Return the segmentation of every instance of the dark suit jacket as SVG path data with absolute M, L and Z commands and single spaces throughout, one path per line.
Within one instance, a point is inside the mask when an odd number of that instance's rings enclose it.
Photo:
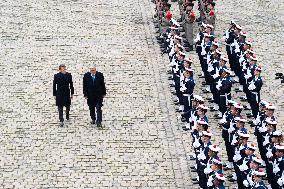
M 106 89 L 104 79 L 104 77 L 102 73 L 97 71 L 95 75 L 95 80 L 93 80 L 93 77 L 92 77 L 90 72 L 88 72 L 84 75 L 83 82 L 83 91 L 84 97 L 87 97 L 88 99 L 87 101 L 89 106 L 93 106 L 96 105 L 97 102 L 102 100 L 104 95 L 106 95 Z
M 53 96 L 56 96 L 56 106 L 69 106 L 71 103 L 71 98 L 70 98 L 74 93 L 74 88 L 73 86 L 72 75 L 69 73 L 64 74 L 60 72 L 54 75 L 53 86 Z

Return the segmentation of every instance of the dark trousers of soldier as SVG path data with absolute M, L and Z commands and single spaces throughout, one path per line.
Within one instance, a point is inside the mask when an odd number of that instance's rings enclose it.
M 175 73 L 173 79 L 174 77 L 175 87 L 176 94 L 179 100 L 180 105 L 183 105 L 183 96 L 181 91 L 180 90 L 180 77 L 177 77 L 177 76 Z
M 211 77 L 212 77 L 208 71 L 208 66 L 206 58 L 205 60 L 203 60 L 204 71 L 202 68 L 202 70 L 204 74 L 206 85 L 211 85 L 212 84 L 212 80 Z
M 242 74 L 242 69 L 239 63 L 239 58 L 238 61 L 236 63 L 236 68 L 235 72 L 236 76 L 238 76 L 240 78 Z
M 219 97 L 220 99 L 218 91 L 216 88 L 216 85 L 217 84 L 213 83 L 210 85 L 210 89 L 213 96 L 214 103 L 219 104 Z
M 264 146 L 263 145 L 263 141 L 264 143 L 262 135 L 260 134 L 262 133 L 257 132 L 256 135 L 258 146 L 261 158 L 264 160 L 266 159 L 266 150 Z
M 63 106 L 58 106 L 59 118 L 60 122 L 63 122 L 64 121 L 63 114 Z M 70 106 L 65 106 L 66 108 L 66 119 L 69 119 Z
M 232 65 L 231 70 L 234 70 L 232 71 L 236 72 L 237 62 L 238 64 L 238 58 L 236 54 L 232 54 L 231 57 L 231 67 Z
M 238 189 L 244 189 L 243 181 L 244 179 L 240 170 L 237 164 L 237 163 L 234 162 L 234 164 L 233 162 L 234 168 L 237 178 Z
M 230 68 L 232 68 L 232 57 L 230 47 L 230 45 L 226 45 L 226 49 L 229 61 Z
M 219 103 L 219 110 L 222 114 L 222 115 L 226 112 L 226 108 L 227 100 L 231 100 L 231 95 L 229 94 L 225 95 L 227 94 L 220 94 Z
M 204 74 L 206 83 L 208 83 L 208 75 L 207 68 L 208 70 L 207 61 L 206 58 L 204 61 L 203 56 L 200 57 L 200 62 L 202 70 L 202 71 Z
M 246 80 L 243 73 L 241 72 L 239 77 L 239 81 L 240 85 L 245 85 L 246 84 Z
M 227 153 L 228 159 L 229 162 L 233 162 L 234 150 L 231 146 L 230 138 L 229 135 L 228 130 L 224 130 L 223 128 L 222 132 L 222 136 L 224 139 L 226 149 Z
M 273 176 L 271 175 L 274 175 L 273 170 L 273 165 L 269 163 L 268 162 L 266 157 L 265 161 L 266 159 L 266 175 L 269 175 L 267 176 L 269 184 L 271 184 L 272 189 L 276 188 L 274 189 L 276 189 L 280 188 L 277 183 L 277 179 Z
M 255 94 L 249 91 L 248 93 L 250 98 L 249 97 L 250 101 L 249 102 L 251 107 L 252 113 L 254 118 L 256 118 L 258 114 L 259 108 L 259 103 L 258 105 L 259 99 L 259 94 Z
M 207 189 L 207 182 L 208 180 L 206 174 L 204 172 L 205 167 L 204 165 L 200 165 L 200 164 L 199 162 L 200 167 L 199 165 L 197 171 L 199 179 L 199 184 L 200 188 Z
M 184 112 L 188 112 L 192 107 L 191 103 L 192 97 L 192 95 L 188 96 L 183 96 L 183 102 L 184 108 Z M 186 119 L 187 121 L 189 120 L 187 119 Z

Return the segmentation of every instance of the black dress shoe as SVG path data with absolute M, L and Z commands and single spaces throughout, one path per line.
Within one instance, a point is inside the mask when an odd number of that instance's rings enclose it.
M 197 169 L 191 169 L 191 172 L 197 172 Z
M 233 175 L 231 174 L 227 176 L 229 177 L 227 178 L 233 178 Z
M 198 181 L 197 178 L 192 178 L 192 181 Z
M 102 124 L 101 123 L 97 123 L 97 127 L 100 128 L 102 128 Z
M 238 180 L 236 180 L 232 178 L 228 179 L 229 182 L 236 182 Z
M 62 122 L 60 122 L 60 127 L 63 127 L 64 125 L 64 123 Z
M 91 123 L 92 125 L 96 124 L 95 120 L 92 120 Z

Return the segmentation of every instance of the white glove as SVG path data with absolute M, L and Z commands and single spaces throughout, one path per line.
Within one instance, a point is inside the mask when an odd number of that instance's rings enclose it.
M 195 39 L 194 38 L 194 43 L 198 43 L 196 42 L 200 41 L 200 35 L 198 33 Z
M 215 79 L 220 75 L 217 73 L 213 75 L 214 80 Z
M 182 92 L 186 91 L 187 88 L 184 86 L 183 85 L 180 89 L 181 93 Z
M 240 171 L 242 171 L 242 172 L 248 169 L 248 167 L 245 163 L 247 162 L 245 160 L 243 164 L 239 166 Z
M 275 165 L 273 168 L 273 173 L 276 174 L 280 171 L 279 166 L 277 164 L 273 164 Z
M 242 158 L 240 154 L 235 154 L 233 157 L 234 162 L 236 162 L 240 160 Z
M 176 74 L 179 70 L 178 67 L 172 70 L 175 72 Z
M 208 72 L 212 72 L 214 70 L 213 66 L 208 66 Z
M 226 119 L 223 115 L 223 118 L 218 122 L 221 124 L 222 124 L 226 123 Z
M 244 180 L 243 183 L 245 187 L 249 187 L 249 184 L 247 180 Z
M 231 145 L 235 145 L 238 141 L 235 139 L 237 138 L 236 135 L 233 135 L 233 138 L 231 142 Z
M 231 123 L 230 126 L 228 130 L 229 133 L 231 133 L 235 131 L 235 129 L 232 125 Z
M 269 149 L 266 154 L 266 155 L 268 159 L 272 157 L 273 156 L 272 151 L 272 149 Z
M 207 167 L 204 169 L 204 173 L 207 174 L 211 173 L 212 171 L 212 169 Z
M 248 88 L 250 90 L 254 90 L 256 87 L 253 82 L 251 82 Z
M 208 187 L 213 186 L 213 176 L 209 176 L 207 183 L 207 185 Z
M 263 143 L 263 144 L 265 147 L 268 143 L 269 145 L 269 136 L 267 135 L 264 137 L 265 139 Z
M 244 79 L 249 79 L 251 77 L 248 75 L 243 76 L 246 78 Z
M 280 177 L 277 182 L 277 183 L 279 186 L 283 186 L 284 182 L 284 178 L 282 177 Z
M 206 53 L 205 48 L 202 48 L 201 56 L 202 54 L 203 56 L 207 54 Z
M 263 133 L 267 131 L 267 127 L 263 126 L 261 127 L 259 127 L 259 132 Z
M 194 149 L 195 148 L 199 148 L 201 144 L 199 142 L 197 138 L 193 144 Z M 200 154 L 199 153 L 199 155 L 200 155 Z
M 197 155 L 198 160 L 205 160 L 206 158 L 205 154 L 204 153 L 204 152 L 201 153 Z

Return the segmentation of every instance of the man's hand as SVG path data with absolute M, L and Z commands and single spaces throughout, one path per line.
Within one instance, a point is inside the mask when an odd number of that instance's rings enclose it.
M 73 100 L 73 95 L 71 95 L 71 99 Z

